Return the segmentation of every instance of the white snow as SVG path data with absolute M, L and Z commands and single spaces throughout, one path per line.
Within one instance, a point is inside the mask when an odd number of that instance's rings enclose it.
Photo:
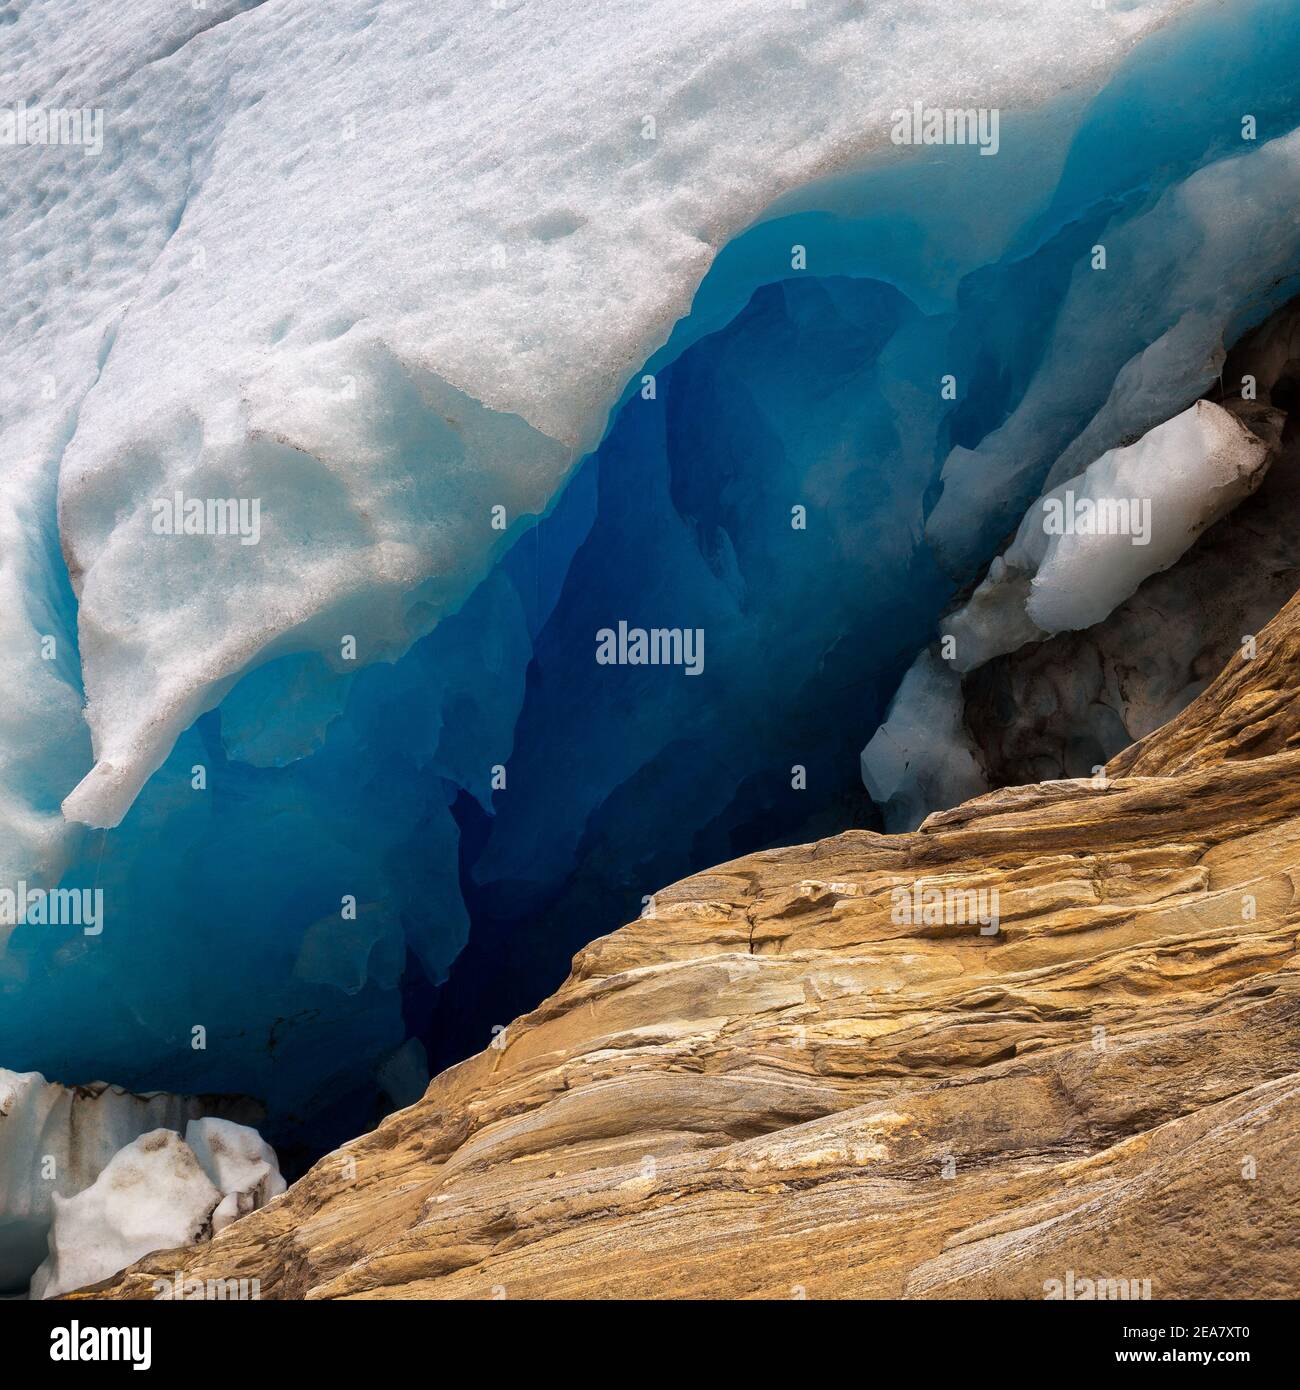
M 1126 447 L 1109 450 L 1080 473 L 1055 485 L 1028 508 L 1007 551 L 996 557 L 967 602 L 941 623 L 942 642 L 922 652 L 906 674 L 881 725 L 861 753 L 862 779 L 891 832 L 914 828 L 933 810 L 946 809 L 988 789 L 987 778 L 965 724 L 961 676 L 1002 654 L 1060 632 L 1088 629 L 1103 621 L 1150 577 L 1172 567 L 1206 529 L 1231 511 L 1261 484 L 1272 457 L 1269 445 L 1220 405 L 1201 399 Z M 1151 643 L 1134 648 L 1131 670 L 1135 679 L 1160 657 L 1159 635 L 1153 634 Z M 1167 605 L 1169 622 L 1180 617 Z
M 69 1197 L 91 1185 L 116 1153 L 143 1133 L 162 1127 L 179 1131 L 203 1113 L 204 1105 L 198 1099 L 161 1093 L 138 1095 L 101 1083 L 71 1088 L 47 1081 L 37 1072 L 17 1073 L 0 1067 L 0 1292 L 25 1284 L 44 1253 L 55 1196 Z
M 1130 447 L 1110 450 L 1079 475 L 1057 485 L 1029 508 L 1010 546 L 993 564 L 967 604 L 942 623 L 943 634 L 955 637 L 954 669 L 966 673 L 998 655 L 1060 631 L 1085 629 L 1104 619 L 1148 577 L 1172 566 L 1202 533 L 1260 485 L 1270 458 L 1268 445 L 1221 406 L 1204 400 L 1150 431 Z
M 254 663 L 290 649 L 318 649 L 339 665 L 341 639 L 356 636 L 358 663 L 394 655 L 462 597 L 504 538 L 488 524 L 488 508 L 503 504 L 511 522 L 546 505 L 577 453 L 594 443 L 625 380 L 669 334 L 719 247 L 779 198 L 886 145 L 892 111 L 916 100 L 986 106 L 1030 105 L 1110 71 L 1139 38 L 1193 0 L 1156 0 L 1098 9 L 1074 0 L 1003 0 L 971 12 L 946 0 L 728 0 L 573 0 L 564 6 L 487 0 L 274 0 L 257 6 L 212 0 L 203 10 L 165 0 L 19 0 L 3 33 L 6 90 L 34 105 L 103 110 L 103 153 L 62 146 L 0 147 L 0 236 L 15 289 L 1 303 L 0 643 L 12 656 L 0 744 L 0 867 L 56 869 L 62 846 L 51 783 L 61 780 L 69 819 L 114 825 L 180 731 Z M 261 499 L 261 541 L 151 533 L 152 502 L 180 489 L 187 497 Z M 76 592 L 86 722 L 58 574 L 60 545 Z M 41 656 L 39 637 L 57 637 L 57 661 Z
M 45 1255 L 55 1210 L 95 1185 L 116 1156 L 147 1134 L 171 1130 L 179 1141 L 182 1130 L 219 1194 L 230 1194 L 230 1213 L 241 1216 L 285 1189 L 274 1152 L 253 1127 L 204 1112 L 216 1106 L 251 1119 L 259 1111 L 255 1103 L 234 1098 L 204 1099 L 161 1093 L 138 1095 L 101 1082 L 72 1088 L 48 1081 L 37 1072 L 17 1073 L 0 1067 L 0 1294 L 26 1285 Z M 90 1206 L 74 1207 L 61 1240 L 65 1269 L 76 1265 L 70 1228 Z
M 210 1218 L 222 1197 L 186 1143 L 171 1129 L 157 1129 L 141 1136 L 118 1152 L 91 1186 L 71 1198 L 55 1197 L 48 1257 L 32 1278 L 30 1293 L 34 1299 L 53 1297 L 109 1277 L 152 1251 L 186 1245 L 210 1233 Z
M 261 1207 L 285 1190 L 287 1185 L 280 1173 L 275 1153 L 255 1129 L 215 1117 L 205 1117 L 189 1122 L 184 1138 L 206 1174 L 223 1195 L 212 1216 L 212 1234 L 218 1233 L 237 1218 Z
M 47 1298 L 102 1280 L 155 1251 L 209 1239 L 234 1221 L 265 1204 L 286 1189 L 274 1151 L 253 1128 L 217 1117 L 202 1117 L 188 1122 L 184 1140 L 171 1128 L 157 1128 L 134 1139 L 115 1154 L 91 1184 L 72 1197 L 53 1196 L 53 1219 L 48 1238 L 49 1255 L 31 1278 L 30 1297 Z

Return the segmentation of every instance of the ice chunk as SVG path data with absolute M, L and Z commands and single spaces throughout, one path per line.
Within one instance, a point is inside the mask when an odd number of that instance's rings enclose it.
M 1052 633 L 1087 628 L 1103 619 L 1148 577 L 1171 566 L 1204 531 L 1258 487 L 1269 464 L 1269 446 L 1223 407 L 1203 399 L 1128 447 L 1109 451 L 1080 474 L 1057 485 L 1029 509 L 1005 554 L 997 559 L 967 604 L 943 623 L 944 634 L 955 639 L 954 667 L 969 672 L 995 656 Z
M 371 980 L 391 989 L 400 977 L 404 959 L 404 941 L 400 924 L 392 910 L 383 904 L 363 903 L 356 907 L 354 917 L 335 913 L 312 923 L 305 931 L 294 968 L 294 975 L 302 980 L 328 985 L 349 994 L 357 994 Z
M 932 649 L 925 650 L 906 674 L 884 721 L 861 754 L 862 780 L 881 811 L 887 829 L 894 832 L 915 828 L 933 808 L 954 805 L 990 789 L 971 739 L 965 728 L 960 676 Z
M 261 1207 L 287 1189 L 274 1151 L 253 1128 L 215 1117 L 205 1117 L 190 1122 L 186 1127 L 185 1139 L 206 1174 L 223 1195 L 212 1216 L 212 1230 L 215 1235 L 237 1218 Z
M 352 677 L 336 674 L 317 654 L 302 654 L 264 665 L 245 677 L 221 705 L 222 743 L 228 757 L 260 767 L 279 767 L 308 756 L 322 746 L 330 726 L 342 711 Z
M 1244 635 L 1259 632 L 1293 595 L 1300 570 L 1300 537 L 1292 523 L 1300 491 L 1300 454 L 1288 440 L 1274 460 L 1258 491 L 1216 524 L 1172 567 L 1150 578 L 1102 622 L 1082 631 L 1062 633 L 992 660 L 963 681 L 967 723 L 994 785 L 1007 786 L 1060 778 L 1089 777 L 1127 747 L 1173 718 L 1234 658 L 1239 659 Z M 1249 411 L 1256 432 L 1285 417 L 1265 406 Z M 1262 393 L 1267 387 L 1262 373 L 1257 378 Z
M 953 447 L 942 468 L 943 491 L 926 524 L 927 537 L 959 579 L 974 577 L 988 548 L 1015 523 L 1046 477 L 1049 488 L 1079 473 L 1101 455 L 1144 433 L 1189 405 L 1215 383 L 1224 362 L 1225 343 L 1249 326 L 1250 285 L 1294 283 L 1297 252 L 1296 226 L 1283 191 L 1300 185 L 1300 132 L 1293 130 L 1245 154 L 1217 159 L 1168 189 L 1130 219 L 1109 225 L 1078 258 L 1030 383 L 1014 411 L 974 445 Z M 1106 398 L 1080 431 L 1077 408 L 1100 393 Z
M 1006 740 L 1039 750 L 1033 775 L 1087 774 L 1192 698 L 1192 668 L 1206 636 L 1198 630 L 1200 587 L 1194 572 L 1183 575 L 1184 593 L 1175 584 L 1123 609 L 1147 580 L 1172 568 L 1202 534 L 1261 486 L 1282 435 L 1283 413 L 1265 404 L 1234 399 L 1231 410 L 1203 399 L 1127 447 L 1109 451 L 1079 475 L 1058 484 L 1030 507 L 1005 554 L 996 558 L 968 602 L 942 623 L 947 662 L 933 648 L 923 653 L 906 676 L 884 722 L 862 754 L 863 779 L 892 830 L 916 825 L 929 811 L 950 807 L 970 794 L 969 762 L 998 774 L 997 756 L 984 757 L 970 732 L 961 674 L 977 670 L 993 659 L 1058 633 L 1091 631 L 1096 643 L 1071 647 L 1072 661 L 1044 656 L 1037 679 L 1024 680 L 1023 705 Z M 1266 395 L 1289 362 L 1294 310 L 1284 311 L 1238 354 Z M 981 702 L 986 736 L 1011 697 L 996 687 Z M 1097 626 L 1117 611 L 1122 615 L 1113 634 Z M 1138 729 L 1127 733 L 1116 705 Z M 1142 701 L 1158 697 L 1158 711 L 1143 708 Z M 1107 698 L 1101 688 L 1106 681 L 1119 688 Z
M 418 1038 L 410 1038 L 402 1046 L 384 1059 L 377 1070 L 377 1078 L 382 1091 L 398 1109 L 411 1105 L 421 1098 L 428 1086 L 430 1077 L 426 1050 Z
M 381 1062 L 377 1073 L 380 1089 L 399 1109 L 406 1105 L 414 1105 L 428 1089 L 428 1055 L 420 1038 L 408 1038 L 399 1048 Z
M 147 1132 L 119 1151 L 90 1186 L 71 1198 L 54 1197 L 54 1215 L 49 1237 L 49 1256 L 32 1277 L 31 1297 L 48 1298 L 100 1281 L 151 1252 L 185 1245 L 211 1234 L 211 1218 L 222 1196 L 184 1140 L 169 1128 Z
M 137 1095 L 101 1082 L 73 1088 L 46 1081 L 38 1072 L 19 1073 L 0 1068 L 0 1294 L 24 1287 L 45 1254 L 54 1198 L 69 1198 L 92 1184 L 117 1152 L 145 1133 L 161 1128 L 179 1130 L 215 1106 L 246 1119 L 257 1118 L 258 1108 L 251 1102 L 230 1099 L 217 1102 L 160 1093 Z

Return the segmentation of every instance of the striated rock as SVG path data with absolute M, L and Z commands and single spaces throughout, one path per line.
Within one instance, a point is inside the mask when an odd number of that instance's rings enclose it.
M 1114 776 L 990 792 L 894 838 L 855 830 L 815 844 L 755 854 L 666 888 L 641 919 L 579 952 L 567 983 L 484 1052 L 436 1078 L 422 1100 L 321 1162 L 282 1198 L 200 1246 L 153 1256 L 86 1296 L 147 1297 L 157 1275 L 259 1279 L 263 1298 L 632 1297 L 1063 1297 L 1091 1279 L 1108 1291 L 1172 1298 L 1297 1296 L 1300 1244 L 1292 1207 L 1300 1176 L 1300 982 L 1296 954 L 1300 833 L 1299 599 L 1259 634 L 1257 658 L 1232 665 L 1170 725 L 1115 761 Z

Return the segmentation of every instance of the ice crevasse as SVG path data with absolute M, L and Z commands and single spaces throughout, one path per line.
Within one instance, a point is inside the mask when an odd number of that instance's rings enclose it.
M 100 1075 L 136 1088 L 257 1095 L 278 1151 L 346 1137 L 547 993 L 578 945 L 634 915 L 658 885 L 747 849 L 873 821 L 857 758 L 957 591 L 978 578 L 1036 497 L 1192 406 L 1215 378 L 1226 347 L 1296 292 L 1300 262 L 1300 15 L 1279 0 L 1110 4 L 782 3 L 369 4 L 267 0 L 267 4 L 18 6 L 0 34 L 14 90 L 31 106 L 103 110 L 103 149 L 0 144 L 0 212 L 14 290 L 4 301 L 0 607 L 7 684 L 0 714 L 0 889 L 18 883 L 103 893 L 102 931 L 27 919 L 0 929 L 0 1062 L 70 1082 Z M 622 624 L 703 633 L 704 669 L 597 662 L 596 633 Z M 916 104 L 998 111 L 998 147 L 895 144 L 896 113 Z M 167 533 L 186 499 L 257 500 L 257 535 Z

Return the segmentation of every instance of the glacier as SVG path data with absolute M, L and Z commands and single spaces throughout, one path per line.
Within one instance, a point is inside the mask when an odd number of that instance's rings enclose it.
M 904 677 L 880 725 L 860 755 L 863 781 L 890 832 L 916 828 L 930 815 L 1002 785 L 1006 749 L 1037 745 L 1044 776 L 1062 775 L 1067 760 L 1074 775 L 1099 775 L 1110 757 L 1178 712 L 1199 690 L 1193 671 L 1209 642 L 1222 648 L 1229 633 L 1246 633 L 1245 612 L 1271 617 L 1278 606 L 1258 603 L 1267 575 L 1285 573 L 1263 546 L 1238 561 L 1235 585 L 1219 579 L 1214 617 L 1200 593 L 1209 556 L 1195 543 L 1262 486 L 1275 460 L 1286 456 L 1287 412 L 1236 396 L 1225 407 L 1204 398 L 1124 447 L 1109 451 L 1078 475 L 1048 490 L 1029 507 L 1009 545 L 964 603 L 941 619 L 938 641 L 921 652 Z M 1147 581 L 1177 566 L 1174 578 L 1161 592 Z M 1046 640 L 1061 634 L 1079 635 L 1073 650 Z M 999 658 L 1023 653 L 1025 659 L 991 666 Z M 1117 716 L 1123 707 L 1133 730 Z
M 441 5 L 213 1 L 204 9 L 137 3 L 17 7 L 0 40 L 24 100 L 105 110 L 104 149 L 0 148 L 5 253 L 18 291 L 4 301 L 0 625 L 10 665 L 0 720 L 0 879 L 104 893 L 103 933 L 27 920 L 0 927 L 0 1063 L 71 1082 L 98 1075 L 135 1089 L 256 1095 L 286 1168 L 367 1126 L 435 1069 L 481 1047 L 558 982 L 574 949 L 652 906 L 655 886 L 749 849 L 882 821 L 859 776 L 859 753 L 957 596 L 980 578 L 1035 499 L 1194 405 L 1218 379 L 1228 347 L 1300 290 L 1300 15 L 1282 1 L 1079 3 L 656 3 Z M 1001 110 L 999 152 L 891 143 L 891 113 L 917 101 Z M 598 664 L 595 634 L 620 624 L 706 633 L 704 670 Z M 155 502 L 182 497 L 260 499 L 260 540 L 154 532 Z

